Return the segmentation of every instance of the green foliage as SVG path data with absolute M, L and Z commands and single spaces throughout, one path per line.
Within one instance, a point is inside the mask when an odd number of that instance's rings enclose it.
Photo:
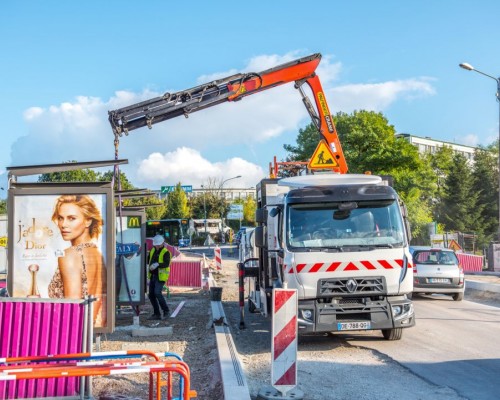
M 40 175 L 37 181 L 41 183 L 52 182 L 95 182 L 99 180 L 99 173 L 91 169 L 79 169 L 77 170 L 66 171 L 60 172 L 48 173 Z M 77 163 L 75 161 L 69 161 L 63 164 Z
M 167 204 L 166 199 L 160 200 L 157 198 L 144 197 L 144 204 L 148 204 L 152 206 L 146 207 L 146 216 L 148 220 L 155 220 L 162 219 L 166 212 L 167 208 Z
M 7 201 L 3 199 L 0 199 L 0 214 L 7 214 Z
M 478 203 L 479 196 L 477 192 L 473 191 L 474 182 L 472 172 L 465 157 L 460 154 L 453 155 L 453 163 L 450 171 L 445 180 L 442 201 L 439 208 L 439 222 L 443 223 L 447 231 L 457 231 L 467 233 L 474 231 L 478 233 L 482 231 L 483 221 L 481 217 L 483 206 Z
M 427 224 L 432 221 L 432 210 L 431 203 L 436 187 L 437 178 L 429 163 L 420 157 L 417 149 L 405 140 L 395 138 L 395 129 L 382 114 L 370 111 L 356 111 L 351 114 L 337 113 L 334 119 L 339 137 L 350 173 L 363 173 L 367 171 L 379 175 L 391 175 L 394 180 L 394 187 L 401 197 L 410 211 L 409 218 L 413 236 L 416 240 L 428 237 Z M 307 160 L 313 153 L 318 143 L 318 137 L 315 126 L 311 123 L 304 129 L 299 131 L 296 146 L 286 145 L 283 147 L 291 153 L 286 157 L 290 160 Z
M 296 142 L 296 146 L 288 144 L 283 145 L 284 149 L 289 153 L 287 157 L 287 161 L 308 161 L 312 156 L 317 146 L 320 139 L 320 135 L 313 123 L 309 123 L 304 129 L 299 129 L 299 133 Z
M 173 191 L 168 194 L 166 204 L 166 212 L 164 218 L 188 218 L 190 213 L 189 210 L 187 197 L 185 192 L 181 187 L 180 181 L 175 187 Z
M 124 173 L 120 170 L 119 174 L 120 178 L 120 186 L 118 186 L 118 180 L 114 179 L 115 174 L 113 170 L 110 170 L 100 175 L 98 181 L 106 182 L 110 182 L 114 180 L 114 189 L 117 190 L 127 190 L 136 189 L 136 187 L 130 183 L 130 182 Z
M 486 247 L 491 240 L 496 238 L 498 227 L 498 217 L 499 213 L 498 208 L 498 154 L 497 149 L 488 148 L 490 149 L 477 149 L 474 155 L 474 168 L 472 172 L 472 192 L 477 193 L 477 203 L 482 206 L 480 211 L 481 229 L 478 242 L 480 248 Z
M 247 197 L 244 202 L 243 205 L 243 222 L 242 220 L 243 225 L 248 226 L 254 226 L 255 224 L 255 214 L 257 206 L 255 199 L 252 197 Z

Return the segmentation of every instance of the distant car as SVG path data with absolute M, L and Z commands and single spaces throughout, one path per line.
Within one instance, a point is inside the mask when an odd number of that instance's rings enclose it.
M 452 249 L 424 247 L 419 247 L 411 249 L 414 267 L 414 286 L 413 293 L 430 294 L 447 294 L 452 296 L 454 301 L 459 301 L 463 300 L 465 287 L 464 272 L 455 253 Z
M 233 241 L 234 244 L 239 245 L 241 241 L 241 237 L 244 232 L 245 234 L 246 229 L 250 227 L 241 227 L 235 235 Z

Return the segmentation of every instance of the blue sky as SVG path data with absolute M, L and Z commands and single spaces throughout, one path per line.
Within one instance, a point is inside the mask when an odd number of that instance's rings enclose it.
M 110 160 L 114 158 L 113 134 L 107 119 L 107 111 L 168 92 L 181 90 L 241 71 L 258 72 L 278 64 L 313 53 L 321 53 L 323 57 L 318 71 L 332 113 L 364 109 L 382 112 L 399 133 L 406 133 L 469 145 L 487 145 L 498 139 L 499 104 L 495 101 L 496 84 L 492 79 L 458 68 L 459 63 L 466 62 L 493 76 L 500 76 L 499 26 L 500 2 L 493 0 L 470 2 L 449 0 L 409 2 L 393 1 L 253 1 L 238 5 L 233 1 L 195 1 L 187 2 L 149 1 L 5 1 L 0 4 L 0 114 L 1 118 L 0 185 L 6 188 L 6 167 L 64 162 L 69 160 L 86 161 Z M 211 179 L 220 181 L 238 175 L 227 187 L 252 187 L 265 176 L 273 156 L 284 159 L 283 143 L 294 144 L 299 129 L 307 125 L 309 120 L 299 94 L 291 84 L 245 98 L 238 103 L 228 103 L 192 114 L 189 119 L 179 118 L 136 130 L 120 140 L 119 157 L 130 160 L 122 169 L 136 186 L 154 189 L 180 182 L 198 187 Z

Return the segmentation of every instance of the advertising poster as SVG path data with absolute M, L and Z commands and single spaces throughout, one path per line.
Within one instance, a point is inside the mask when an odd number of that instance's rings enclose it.
M 115 264 L 116 292 L 118 305 L 135 305 L 144 304 L 144 257 L 142 244 L 145 241 L 144 226 L 145 215 L 128 214 L 117 217 L 116 226 L 116 259 Z
M 105 234 L 108 227 L 107 193 L 80 194 L 61 192 L 65 194 L 14 195 L 12 220 L 9 248 L 12 253 L 8 260 L 13 260 L 8 273 L 11 274 L 11 296 L 16 297 L 50 298 L 55 299 L 82 298 L 91 295 L 97 298 L 93 305 L 93 328 L 105 328 L 113 322 L 107 290 L 112 291 L 108 285 L 110 277 L 106 261 L 109 257 L 107 243 L 109 236 Z

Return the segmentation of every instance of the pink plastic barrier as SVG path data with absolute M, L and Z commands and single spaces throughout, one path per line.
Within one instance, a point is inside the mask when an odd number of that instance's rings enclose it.
M 483 268 L 483 256 L 472 255 L 463 253 L 455 253 L 458 258 L 464 270 L 464 272 L 481 272 Z
M 83 301 L 54 301 L 45 299 L 41 301 L 37 299 L 0 298 L 0 362 L 4 358 L 41 355 L 78 353 L 84 351 L 83 344 L 84 321 L 86 317 L 87 309 Z M 0 399 L 18 399 L 27 398 L 77 396 L 79 389 L 79 378 L 63 378 L 59 379 L 38 379 L 18 381 L 0 381 Z
M 169 279 L 167 285 L 171 287 L 191 287 L 202 288 L 202 265 L 201 261 L 191 261 L 173 260 L 170 267 L 170 274 Z

